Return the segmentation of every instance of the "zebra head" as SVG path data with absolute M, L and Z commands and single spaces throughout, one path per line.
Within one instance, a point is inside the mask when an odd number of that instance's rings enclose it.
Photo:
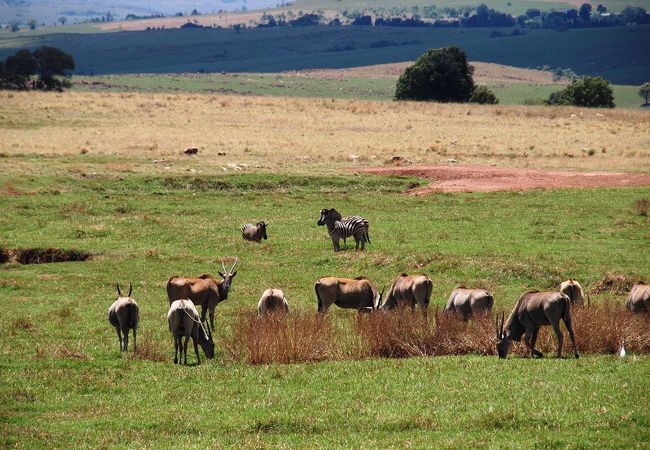
M 335 221 L 341 220 L 342 216 L 333 208 L 329 209 L 321 209 L 320 214 L 320 218 L 317 223 L 317 225 L 322 226 Z

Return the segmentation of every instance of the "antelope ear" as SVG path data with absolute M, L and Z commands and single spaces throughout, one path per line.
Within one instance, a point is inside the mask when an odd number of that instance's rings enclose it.
M 225 278 L 224 274 L 220 271 L 217 273 L 223 278 Z
M 236 271 L 232 273 L 231 278 L 234 278 L 236 276 L 237 272 L 238 271 Z
M 122 296 L 119 286 L 119 283 L 116 283 L 117 291 L 119 297 L 123 297 Z

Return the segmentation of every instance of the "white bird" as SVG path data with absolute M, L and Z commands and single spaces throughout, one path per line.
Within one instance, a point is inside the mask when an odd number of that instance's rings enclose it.
M 626 355 L 626 351 L 624 345 L 624 340 L 622 340 L 620 348 L 618 353 L 620 358 L 624 358 Z

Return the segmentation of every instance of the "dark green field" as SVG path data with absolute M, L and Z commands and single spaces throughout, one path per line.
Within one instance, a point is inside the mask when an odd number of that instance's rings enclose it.
M 274 72 L 310 68 L 337 68 L 413 60 L 429 48 L 455 44 L 464 48 L 470 60 L 491 62 L 522 67 L 546 66 L 572 68 L 576 73 L 603 76 L 615 84 L 639 84 L 646 81 L 650 70 L 650 62 L 643 56 L 650 37 L 650 26 L 608 28 L 574 29 L 564 32 L 548 30 L 527 30 L 524 36 L 489 39 L 490 29 L 406 29 L 383 27 L 315 27 L 245 30 L 240 33 L 230 30 L 170 30 L 82 34 L 4 35 L 0 37 L 0 58 L 4 58 L 18 48 L 51 45 L 64 49 L 75 57 L 78 74 L 198 72 Z

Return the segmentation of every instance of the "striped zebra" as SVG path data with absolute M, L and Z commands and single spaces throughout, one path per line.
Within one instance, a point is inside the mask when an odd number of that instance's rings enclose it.
M 355 250 L 359 250 L 359 244 L 361 244 L 361 250 L 364 250 L 366 242 L 370 243 L 369 232 L 368 234 L 369 225 L 367 220 L 359 216 L 355 216 L 344 218 L 334 209 L 322 209 L 320 212 L 320 218 L 317 223 L 320 227 L 326 225 L 334 246 L 334 251 L 339 251 L 339 240 L 343 239 L 345 245 L 345 239 L 350 236 L 354 237 L 355 243 Z

